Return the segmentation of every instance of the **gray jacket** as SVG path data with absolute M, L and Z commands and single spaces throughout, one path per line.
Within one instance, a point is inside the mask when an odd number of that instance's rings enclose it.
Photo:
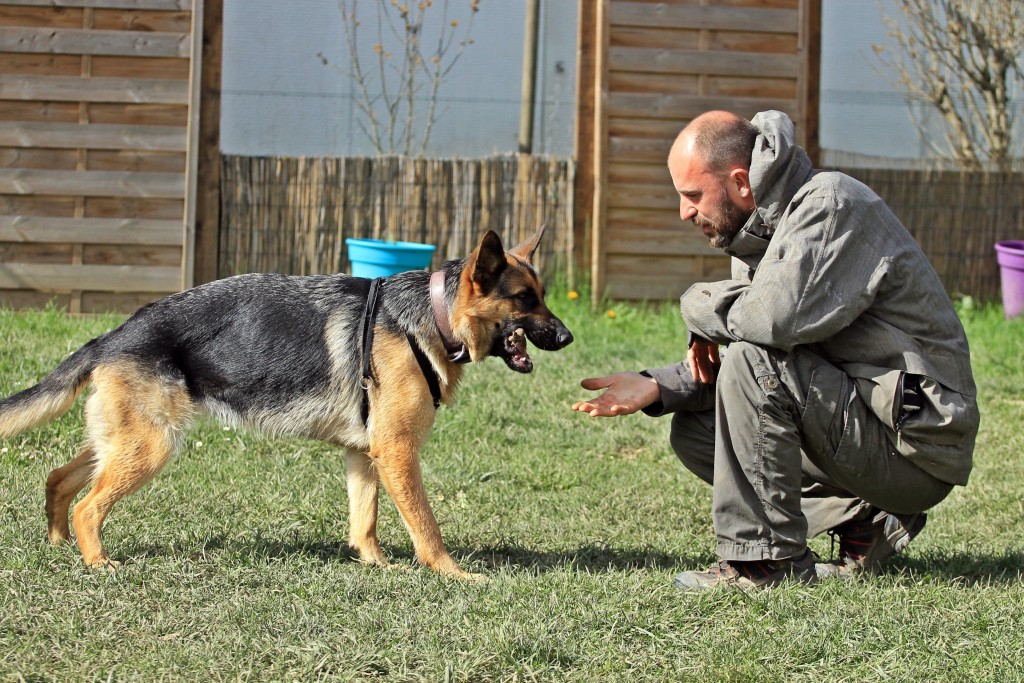
M 900 390 L 905 374 L 917 376 L 925 406 L 899 430 L 898 451 L 934 477 L 955 485 L 967 483 L 979 420 L 967 340 L 961 323 L 937 275 L 914 239 L 880 198 L 862 183 L 841 173 L 814 170 L 805 152 L 795 145 L 794 125 L 785 113 L 770 111 L 757 114 L 751 122 L 760 130 L 752 156 L 750 178 L 757 209 L 726 251 L 733 257 L 731 280 L 692 285 L 681 298 L 681 313 L 690 333 L 723 345 L 740 341 L 788 351 L 802 344 L 846 372 L 878 418 L 896 431 L 901 410 Z M 693 403 L 693 386 L 678 367 L 649 371 L 661 386 L 665 413 Z

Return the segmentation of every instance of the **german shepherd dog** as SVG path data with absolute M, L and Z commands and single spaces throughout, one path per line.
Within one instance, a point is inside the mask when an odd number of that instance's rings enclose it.
M 36 385 L 0 401 L 0 439 L 51 421 L 67 411 L 88 383 L 94 388 L 85 405 L 86 441 L 73 461 L 51 472 L 45 485 L 49 540 L 56 545 L 70 540 L 69 508 L 76 495 L 91 482 L 93 488 L 74 506 L 73 528 L 86 565 L 116 568 L 102 544 L 100 530 L 113 505 L 155 476 L 180 446 L 186 426 L 200 411 L 267 435 L 294 435 L 322 440 L 345 448 L 350 515 L 349 544 L 364 564 L 388 564 L 377 537 L 378 481 L 383 483 L 410 533 L 418 562 L 442 574 L 471 579 L 447 552 L 423 486 L 417 454 L 433 425 L 437 404 L 452 400 L 462 375 L 462 361 L 498 356 L 514 371 L 527 374 L 533 369 L 525 338 L 544 351 L 562 349 L 574 338 L 545 305 L 543 284 L 531 262 L 544 230 L 507 253 L 497 234 L 489 230 L 466 260 L 446 262 L 438 272 L 410 271 L 373 281 L 339 274 L 323 276 L 241 275 L 202 285 L 147 304 L 116 329 L 85 344 Z

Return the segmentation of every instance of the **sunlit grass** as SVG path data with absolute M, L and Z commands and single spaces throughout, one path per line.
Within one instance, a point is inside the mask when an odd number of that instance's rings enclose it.
M 441 578 L 414 565 L 409 538 L 385 496 L 380 532 L 398 570 L 370 569 L 353 562 L 345 546 L 347 518 L 343 463 L 336 449 L 308 441 L 266 440 L 204 421 L 190 435 L 182 452 L 154 482 L 113 510 L 104 541 L 124 568 L 113 576 L 84 568 L 75 547 L 51 548 L 45 541 L 43 486 L 47 472 L 71 458 L 82 430 L 80 408 L 45 428 L 0 443 L 0 680 L 428 680 L 658 681 L 665 680 L 1007 681 L 1024 679 L 1022 621 L 1024 446 L 1024 321 L 1004 322 L 998 309 L 962 307 L 981 395 L 983 422 L 971 482 L 933 510 L 925 533 L 879 577 L 854 583 L 785 588 L 761 593 L 679 594 L 669 586 L 674 573 L 714 561 L 709 489 L 680 466 L 668 446 L 666 418 L 592 419 L 569 410 L 584 377 L 675 362 L 685 354 L 685 335 L 675 307 L 606 302 L 592 311 L 587 292 L 573 299 L 564 288 L 551 291 L 547 301 L 573 331 L 578 341 L 559 353 L 534 352 L 536 371 L 527 377 L 510 372 L 497 360 L 470 367 L 456 406 L 441 409 L 432 437 L 422 455 L 426 486 L 449 548 L 463 565 L 493 578 L 487 585 L 469 585 Z M 118 317 L 74 318 L 48 311 L 22 314 L 0 313 L 0 393 L 7 394 L 34 383 L 81 343 L 117 324 Z

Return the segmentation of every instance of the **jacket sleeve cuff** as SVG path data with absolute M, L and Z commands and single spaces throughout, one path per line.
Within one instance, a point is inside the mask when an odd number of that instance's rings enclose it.
M 658 401 L 641 410 L 647 415 L 656 417 L 684 410 L 696 412 L 714 409 L 715 385 L 702 384 L 694 380 L 687 364 L 678 363 L 661 368 L 643 370 L 640 374 L 654 379 L 659 388 L 660 396 Z

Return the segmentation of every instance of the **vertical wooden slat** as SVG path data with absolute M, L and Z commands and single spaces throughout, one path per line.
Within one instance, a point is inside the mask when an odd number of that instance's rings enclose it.
M 223 15 L 223 0 L 203 0 L 202 41 L 202 65 L 201 86 L 198 100 L 199 116 L 198 148 L 193 148 L 197 161 L 195 189 L 193 240 L 193 284 L 199 284 L 216 279 L 219 267 L 219 243 L 221 173 L 220 152 L 220 98 L 222 73 Z
M 187 129 L 186 178 L 186 195 L 183 214 L 182 267 L 181 289 L 186 289 L 195 285 L 195 264 L 197 197 L 197 187 L 196 182 L 199 166 L 199 147 L 201 123 L 199 106 L 195 105 L 189 108 Z M 204 36 L 204 0 L 193 0 L 191 19 L 190 63 L 189 78 L 190 102 L 199 103 L 202 94 L 204 82 L 203 62 Z M 207 182 L 214 180 L 207 178 Z
M 820 155 L 819 126 L 819 109 L 821 33 L 821 0 L 801 0 L 800 7 L 801 23 L 798 52 L 801 72 L 798 81 L 799 92 L 798 97 L 799 144 L 804 147 L 815 166 L 819 165 Z
M 79 314 L 82 310 L 82 289 L 73 289 L 70 294 L 68 309 L 71 314 Z M 72 245 L 71 263 L 72 267 L 84 265 L 84 244 L 77 242 Z M 84 79 L 91 77 L 92 67 L 92 56 L 87 54 L 80 56 L 80 76 Z M 88 150 L 80 147 L 76 152 L 76 170 L 83 171 L 88 170 Z M 78 121 L 81 126 L 89 123 L 89 111 L 90 103 L 81 101 L 78 105 Z M 82 29 L 87 30 L 93 28 L 94 12 L 93 8 L 85 8 L 82 12 Z M 75 196 L 74 218 L 85 218 L 85 198 L 81 196 Z
M 604 237 L 606 222 L 606 199 L 608 135 L 607 130 L 608 120 L 607 105 L 609 85 L 608 53 L 609 49 L 609 21 L 610 0 L 597 0 L 597 11 L 595 17 L 597 31 L 595 41 L 596 48 L 594 69 L 596 80 L 594 91 L 594 135 L 593 172 L 594 182 L 592 215 L 591 262 L 592 304 L 596 306 L 604 295 L 605 281 L 605 256 Z

